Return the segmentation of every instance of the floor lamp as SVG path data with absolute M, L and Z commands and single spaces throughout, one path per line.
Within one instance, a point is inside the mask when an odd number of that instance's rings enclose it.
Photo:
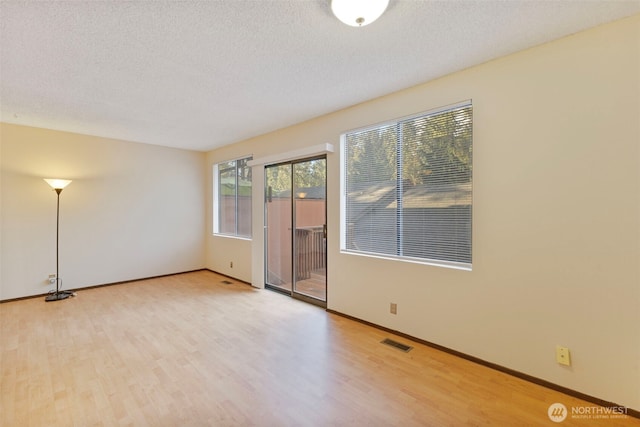
M 59 216 L 60 194 L 67 185 L 71 183 L 71 180 L 55 179 L 44 179 L 54 190 L 57 194 L 57 203 L 56 226 L 56 274 L 55 278 L 56 282 L 56 291 L 47 295 L 44 301 L 56 301 L 66 299 L 73 295 L 73 292 L 69 291 L 62 291 L 59 289 L 61 280 L 59 276 Z

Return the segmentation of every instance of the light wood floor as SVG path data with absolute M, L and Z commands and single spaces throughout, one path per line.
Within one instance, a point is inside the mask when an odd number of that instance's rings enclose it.
M 309 297 L 317 299 L 323 302 L 326 302 L 326 278 L 323 274 L 315 273 L 314 271 L 308 279 L 297 280 L 295 286 L 296 292 Z M 290 282 L 283 284 L 279 287 L 286 292 L 291 293 L 293 284 Z
M 447 426 L 640 425 L 640 420 L 631 418 L 605 421 L 568 419 L 561 424 L 553 424 L 546 414 L 551 403 L 559 402 L 568 407 L 593 405 L 407 340 L 273 292 L 256 290 L 242 283 L 221 284 L 227 278 L 203 271 L 82 291 L 73 299 L 48 303 L 39 298 L 0 304 L 0 426 Z M 415 347 L 409 354 L 378 343 L 387 336 Z

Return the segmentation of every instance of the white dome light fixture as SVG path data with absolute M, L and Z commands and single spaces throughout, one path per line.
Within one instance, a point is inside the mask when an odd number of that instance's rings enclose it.
M 350 26 L 359 27 L 367 25 L 378 19 L 384 12 L 388 6 L 389 0 L 331 0 L 331 8 L 335 16 L 344 23 Z

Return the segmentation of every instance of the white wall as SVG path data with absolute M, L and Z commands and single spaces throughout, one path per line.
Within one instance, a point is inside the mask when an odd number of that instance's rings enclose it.
M 453 74 L 441 79 L 209 153 L 207 165 L 248 154 L 258 157 L 322 143 L 338 144 L 340 132 L 468 99 L 474 100 L 474 134 L 473 268 L 471 272 L 343 254 L 339 250 L 339 151 L 328 156 L 329 293 L 327 307 L 606 400 L 640 410 L 640 58 L 640 16 L 635 16 Z M 257 280 L 262 264 L 262 189 L 254 190 L 254 236 L 252 244 L 244 241 L 232 245 L 208 233 L 206 265 L 215 270 L 230 257 L 250 260 L 254 268 L 239 275 L 242 280 Z M 555 345 L 570 347 L 574 366 L 565 368 L 555 363 Z M 398 303 L 398 315 L 389 315 L 389 302 Z M 260 176 L 254 185 L 263 185 Z
M 46 283 L 48 275 L 55 272 L 55 241 L 56 193 L 41 179 L 47 177 L 66 178 L 74 180 L 60 195 L 60 272 L 63 287 L 69 289 L 199 269 L 204 267 L 205 191 L 205 153 L 189 151 L 7 124 L 0 124 L 1 175 L 0 204 L 1 221 L 0 300 L 45 293 L 53 288 Z

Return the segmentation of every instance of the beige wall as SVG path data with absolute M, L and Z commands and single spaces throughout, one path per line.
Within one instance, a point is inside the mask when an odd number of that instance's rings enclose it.
M 56 193 L 41 179 L 47 177 L 68 178 L 74 180 L 61 194 L 60 217 L 60 274 L 64 288 L 70 289 L 204 268 L 205 190 L 205 153 L 180 150 L 55 131 L 5 124 L 0 124 L 1 179 L 0 184 L 1 215 L 0 300 L 45 293 L 55 287 L 47 284 L 48 275 L 55 272 L 55 235 Z
M 474 134 L 473 272 L 377 259 L 339 253 L 339 151 L 328 155 L 329 308 L 454 349 L 480 358 L 603 399 L 640 409 L 640 72 L 640 15 L 497 60 L 394 94 L 209 153 L 207 164 L 251 154 L 255 157 L 284 153 L 316 144 L 331 143 L 339 147 L 339 135 L 343 131 L 465 100 L 473 99 Z M 261 167 L 254 169 L 254 233 L 253 242 L 224 239 L 209 235 L 207 242 L 207 266 L 261 286 L 263 206 Z M 574 366 L 565 368 L 555 363 L 555 345 L 570 347 Z M 223 267 L 230 257 L 252 263 L 237 273 Z M 398 303 L 398 315 L 389 315 L 389 302 Z

